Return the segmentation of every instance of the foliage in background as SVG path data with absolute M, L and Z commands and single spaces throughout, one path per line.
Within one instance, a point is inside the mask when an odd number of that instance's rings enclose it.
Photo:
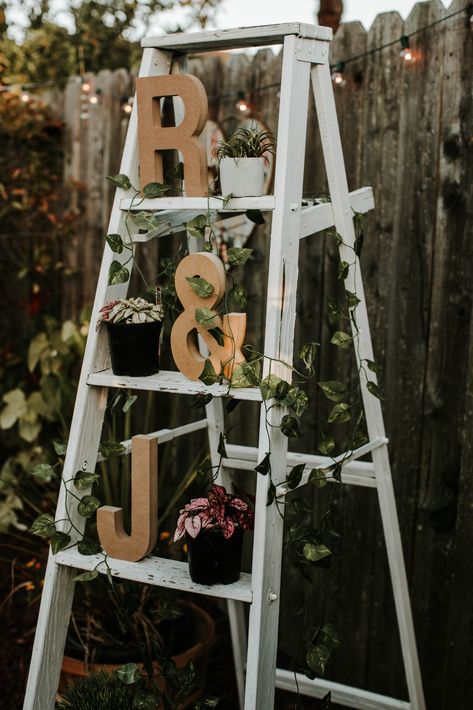
M 52 10 L 50 0 L 43 0 L 39 3 L 25 0 L 19 8 L 17 0 L 0 0 L 0 69 L 1 83 L 7 84 L 50 81 L 64 83 L 68 76 L 88 71 L 97 72 L 103 69 L 132 68 L 139 63 L 141 52 L 139 40 L 147 31 L 152 21 L 159 18 L 161 28 L 170 31 L 184 30 L 195 25 L 204 28 L 212 19 L 221 0 L 149 0 L 145 3 L 138 0 L 87 0 L 66 2 L 59 13 Z M 22 43 L 7 35 L 7 30 L 22 13 L 26 27 Z M 184 8 L 183 23 L 179 26 L 166 27 L 165 23 L 168 11 L 177 8 Z M 68 29 L 63 27 L 67 23 Z

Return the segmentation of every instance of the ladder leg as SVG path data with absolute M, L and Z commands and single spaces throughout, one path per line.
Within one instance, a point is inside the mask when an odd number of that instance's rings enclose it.
M 412 710 L 425 710 L 425 705 L 405 568 L 387 447 L 384 445 L 373 452 L 379 500 L 395 601 L 405 671 Z M 348 188 L 329 67 L 325 65 L 313 66 L 311 73 L 314 97 L 318 119 L 336 229 L 344 239 L 340 247 L 340 257 L 349 263 L 353 262 L 355 237 L 353 221 L 353 212 L 350 206 Z M 373 355 L 368 318 L 359 263 L 356 257 L 356 268 L 350 267 L 346 283 L 346 289 L 355 292 L 360 300 L 356 313 L 358 331 L 352 326 L 353 337 L 358 339 L 356 354 L 358 365 L 365 359 L 373 360 Z M 360 382 L 368 431 L 370 439 L 385 436 L 382 412 L 379 400 L 368 392 L 366 385 L 366 374 L 364 369 L 360 374 Z M 370 380 L 376 381 L 375 374 L 370 372 Z
M 298 252 L 303 174 L 310 72 L 310 64 L 298 60 L 296 54 L 299 40 L 293 36 L 285 39 L 283 60 L 278 135 L 278 155 L 275 180 L 275 207 L 272 223 L 265 335 L 265 355 L 292 364 L 298 266 Z M 257 475 L 255 530 L 254 534 L 252 576 L 253 599 L 250 610 L 245 706 L 245 710 L 271 710 L 274 705 L 276 657 L 277 649 L 283 524 L 283 516 L 276 503 L 267 506 L 269 476 Z M 271 450 L 272 479 L 277 482 L 286 479 L 287 440 L 278 427 L 283 412 L 280 407 L 274 407 L 268 412 L 269 427 L 266 421 L 266 410 L 263 404 L 261 411 L 258 458 L 259 462 Z M 281 364 L 273 363 L 272 373 L 290 381 L 291 372 Z

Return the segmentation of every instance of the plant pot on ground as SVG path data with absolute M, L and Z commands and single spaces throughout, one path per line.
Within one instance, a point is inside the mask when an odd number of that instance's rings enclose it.
M 180 512 L 174 539 L 177 540 L 186 534 L 188 543 L 189 557 L 189 572 L 192 580 L 197 583 L 210 585 L 218 583 L 229 584 L 238 581 L 240 574 L 243 531 L 253 529 L 254 513 L 249 503 L 240 496 L 228 494 L 223 486 L 213 485 L 209 490 L 206 497 L 194 499 Z
M 232 195 L 236 197 L 255 196 L 260 196 L 264 194 L 264 165 L 267 160 L 266 155 L 274 152 L 275 145 L 273 135 L 267 131 L 260 131 L 254 129 L 238 128 L 227 141 L 223 141 L 218 144 L 215 152 L 219 162 L 219 168 L 220 182 L 222 195 Z
M 126 663 L 138 663 L 141 669 L 152 670 L 153 680 L 169 701 L 181 708 L 189 707 L 202 693 L 205 683 L 208 655 L 215 639 L 215 626 L 212 617 L 200 607 L 187 601 L 179 605 L 163 603 L 162 590 L 129 584 L 125 581 L 114 580 L 114 586 L 126 605 L 118 614 L 113 599 L 113 592 L 107 591 L 110 601 L 110 609 L 94 616 L 90 603 L 83 605 L 79 615 L 74 614 L 74 632 L 68 636 L 59 687 L 59 694 L 73 680 L 84 677 L 101 668 L 109 674 Z M 195 675 L 194 685 L 189 683 L 189 662 Z M 182 689 L 186 684 L 193 688 L 183 696 Z M 124 623 L 127 627 L 120 634 L 120 628 Z M 153 605 L 156 601 L 156 606 L 153 619 Z
M 159 345 L 161 328 L 163 316 L 163 308 L 161 304 L 154 304 L 141 298 L 118 299 L 105 305 L 101 310 L 101 319 L 107 327 L 113 374 L 141 377 L 147 376 L 159 371 Z

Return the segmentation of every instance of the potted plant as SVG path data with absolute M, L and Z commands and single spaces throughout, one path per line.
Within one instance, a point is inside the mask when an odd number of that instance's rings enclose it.
M 174 537 L 175 542 L 186 534 L 188 546 L 190 576 L 194 582 L 209 585 L 217 583 L 229 584 L 239 580 L 240 574 L 243 531 L 253 529 L 254 521 L 254 513 L 249 503 L 239 496 L 228 494 L 223 486 L 213 485 L 208 492 L 207 496 L 191 500 L 180 512 Z
M 251 196 L 261 196 L 264 192 L 264 165 L 267 160 L 266 155 L 274 153 L 275 147 L 274 139 L 271 133 L 265 130 L 260 131 L 255 128 L 238 128 L 231 136 L 228 141 L 222 141 L 218 143 L 215 152 L 219 165 L 221 191 L 223 195 L 232 195 L 236 197 Z
M 128 298 L 115 300 L 105 305 L 100 311 L 101 319 L 107 327 L 113 373 L 117 375 L 144 376 L 151 375 L 159 370 L 159 341 L 164 311 L 161 303 L 154 304 L 142 298 Z
M 140 671 L 146 671 L 168 704 L 173 702 L 180 707 L 189 707 L 202 693 L 205 683 L 209 652 L 215 640 L 215 624 L 210 614 L 202 608 L 184 598 L 176 600 L 174 595 L 159 588 L 115 579 L 112 588 L 104 576 L 81 585 L 77 589 L 78 598 L 75 604 L 65 650 L 58 692 L 64 696 L 64 690 L 71 682 L 88 676 L 99 669 L 111 674 L 125 664 L 136 664 Z

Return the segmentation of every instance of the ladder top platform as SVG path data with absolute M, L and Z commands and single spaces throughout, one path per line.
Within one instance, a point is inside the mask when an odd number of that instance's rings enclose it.
M 215 50 L 244 48 L 278 44 L 282 44 L 287 35 L 296 35 L 303 38 L 330 41 L 333 35 L 331 28 L 298 22 L 290 23 L 257 26 L 251 27 L 223 29 L 190 33 L 177 33 L 158 36 L 152 36 L 144 38 L 141 43 L 143 47 L 183 52 L 206 52 Z

